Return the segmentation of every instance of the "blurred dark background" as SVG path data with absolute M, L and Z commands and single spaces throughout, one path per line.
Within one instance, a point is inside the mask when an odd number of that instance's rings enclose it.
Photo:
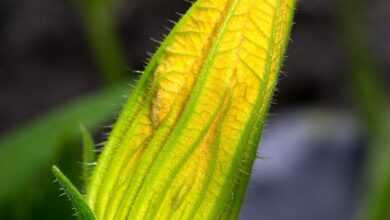
M 261 149 L 258 153 L 263 157 L 256 164 L 248 199 L 243 209 L 242 219 L 293 220 L 342 220 L 355 219 L 360 207 L 361 180 L 363 171 L 366 148 L 370 143 L 369 132 L 359 112 L 359 96 L 355 93 L 352 77 L 354 66 L 350 60 L 348 44 L 343 24 L 340 20 L 340 11 L 347 13 L 354 8 L 344 7 L 336 0 L 300 0 L 298 6 L 292 38 L 284 67 Z M 99 74 L 100 69 L 88 38 L 82 12 L 74 0 L 0 0 L 0 135 L 6 136 L 29 121 L 37 119 L 48 112 L 83 95 L 93 94 L 107 85 Z M 171 25 L 168 20 L 178 20 L 177 12 L 185 12 L 190 5 L 182 0 L 122 0 L 117 2 L 113 15 L 114 27 L 124 55 L 125 65 L 120 68 L 130 78 L 137 75 L 133 70 L 142 70 L 148 57 L 147 52 L 153 52 L 158 45 L 149 39 L 162 39 Z M 366 41 L 375 64 L 375 75 L 387 96 L 390 83 L 390 2 L 386 0 L 372 0 L 365 3 L 363 20 L 357 20 L 358 26 L 365 29 Z M 38 218 L 38 211 L 28 211 L 26 215 L 14 215 L 10 209 L 1 209 L 6 217 L 0 219 L 47 219 L 43 217 Z M 66 199 L 54 196 L 62 206 Z M 97 139 L 103 139 L 97 131 Z M 45 207 L 33 202 L 36 207 Z M 45 206 L 49 211 L 51 203 Z M 73 212 L 66 209 L 63 213 Z M 7 203 L 4 207 L 13 207 Z

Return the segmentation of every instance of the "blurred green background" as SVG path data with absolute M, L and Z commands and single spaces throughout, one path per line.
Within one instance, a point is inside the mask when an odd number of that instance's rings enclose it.
M 36 219 L 72 219 L 74 214 L 67 199 L 60 196 L 61 192 L 50 171 L 51 164 L 58 164 L 76 185 L 82 190 L 82 154 L 80 124 L 84 125 L 94 134 L 97 150 L 101 148 L 126 96 L 130 93 L 130 85 L 138 75 L 134 70 L 142 70 L 149 56 L 147 52 L 153 52 L 158 45 L 151 38 L 161 40 L 172 25 L 168 20 L 178 20 L 178 12 L 185 12 L 190 5 L 182 0 L 110 0 L 54 0 L 0 0 L 0 220 Z M 389 39 L 390 3 L 385 0 L 310 0 L 299 1 L 292 39 L 272 111 L 269 129 L 266 133 L 265 142 L 270 139 L 282 139 L 285 134 L 296 135 L 293 140 L 306 140 L 310 132 L 319 133 L 313 143 L 283 141 L 277 144 L 269 144 L 258 153 L 268 159 L 259 162 L 259 167 L 267 167 L 267 162 L 273 177 L 284 173 L 272 165 L 272 161 L 279 161 L 279 154 L 288 154 L 287 160 L 297 159 L 303 168 L 291 170 L 284 177 L 290 181 L 276 180 L 278 184 L 269 184 L 265 171 L 256 170 L 249 189 L 250 195 L 244 207 L 241 219 L 295 219 L 300 220 L 343 219 L 390 220 L 390 121 L 389 117 L 390 53 Z M 292 131 L 297 123 L 296 111 L 312 120 L 304 123 L 303 131 L 310 126 L 310 131 L 296 134 Z M 278 119 L 287 119 L 280 137 L 275 125 Z M 306 168 L 312 168 L 312 172 L 324 178 L 323 185 L 310 180 L 314 178 Z M 346 143 L 334 140 L 337 135 L 352 137 L 353 141 Z M 295 145 L 308 145 L 301 153 L 294 149 Z M 325 139 L 323 148 L 312 147 Z M 267 147 L 276 148 L 276 153 L 267 153 Z M 282 169 L 288 165 L 290 161 L 280 161 Z M 273 208 L 278 211 L 266 213 Z M 280 146 L 291 146 L 288 150 Z M 330 153 L 326 149 L 337 149 Z M 339 173 L 347 166 L 345 173 Z M 301 155 L 312 155 L 307 158 Z M 308 158 L 315 161 L 309 163 Z

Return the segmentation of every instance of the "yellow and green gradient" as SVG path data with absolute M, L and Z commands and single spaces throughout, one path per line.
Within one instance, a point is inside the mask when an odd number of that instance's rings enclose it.
M 88 184 L 87 203 L 98 220 L 196 220 L 228 220 L 237 218 L 255 158 L 262 129 L 273 94 L 289 37 L 295 4 L 295 0 L 197 0 L 173 29 L 152 58 L 126 104 L 112 132 Z

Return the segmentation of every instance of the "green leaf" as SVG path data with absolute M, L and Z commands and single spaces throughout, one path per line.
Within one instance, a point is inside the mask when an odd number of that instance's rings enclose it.
M 0 171 L 3 177 L 0 182 L 0 205 L 7 199 L 21 191 L 26 186 L 42 171 L 49 168 L 53 162 L 63 146 L 62 141 L 79 137 L 79 129 L 76 129 L 81 122 L 89 128 L 95 127 L 111 117 L 119 105 L 121 101 L 121 96 L 126 91 L 123 86 L 117 86 L 105 90 L 95 94 L 83 97 L 62 106 L 40 118 L 28 123 L 8 134 L 0 138 Z
M 366 13 L 365 9 L 369 6 L 369 1 L 359 0 L 349 0 L 345 1 L 340 1 L 339 10 L 340 26 L 344 39 L 344 43 L 351 72 L 351 80 L 352 90 L 358 105 L 360 116 L 367 129 L 369 140 L 368 148 L 366 150 L 366 162 L 365 162 L 362 193 L 364 202 L 364 206 L 359 212 L 359 219 L 364 220 L 388 220 L 390 217 L 390 211 L 389 207 L 390 199 L 390 162 L 389 158 L 390 152 L 390 137 L 388 134 L 390 127 L 390 118 L 387 111 L 389 106 L 389 98 L 386 94 L 385 87 L 379 73 L 380 69 L 369 41 L 369 28 L 365 26 L 366 22 L 364 16 Z
M 76 210 L 77 217 L 78 216 L 79 216 L 81 220 L 95 220 L 96 218 L 94 214 L 89 207 L 84 199 L 84 198 L 77 189 L 71 182 L 61 171 L 58 167 L 54 166 L 53 165 L 52 170 L 52 171 L 55 176 L 63 188 L 64 191 L 73 205 Z
M 104 82 L 108 84 L 116 83 L 125 77 L 129 77 L 127 69 L 128 65 L 125 58 L 125 53 L 120 39 L 116 32 L 114 14 L 116 6 L 119 5 L 119 1 L 115 0 L 114 1 L 110 0 L 76 0 L 76 4 L 80 10 L 80 14 L 83 19 L 86 35 L 89 44 L 94 54 L 97 66 L 98 66 L 100 75 Z

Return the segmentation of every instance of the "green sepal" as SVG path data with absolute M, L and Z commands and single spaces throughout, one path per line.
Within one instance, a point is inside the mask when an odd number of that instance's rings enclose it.
M 86 127 L 82 124 L 81 123 L 80 128 L 82 137 L 83 153 L 83 162 L 82 175 L 85 187 L 86 189 L 92 172 L 92 166 L 96 159 L 95 148 L 95 144 L 92 136 Z
M 80 219 L 81 220 L 96 220 L 96 219 L 95 215 L 86 202 L 83 196 L 72 183 L 61 171 L 57 166 L 53 166 L 52 171 L 54 175 L 62 186 L 65 193 L 71 202 L 77 213 L 76 214 Z

